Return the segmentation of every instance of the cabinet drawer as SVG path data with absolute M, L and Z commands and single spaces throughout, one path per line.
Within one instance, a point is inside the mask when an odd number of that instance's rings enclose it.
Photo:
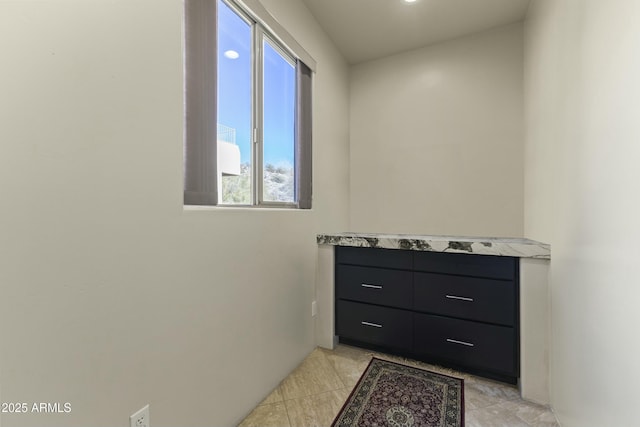
M 402 310 L 346 301 L 338 300 L 336 310 L 336 335 L 357 340 L 364 342 L 406 350 L 411 350 L 413 343 L 413 313 Z
M 337 286 L 337 298 L 346 299 L 407 309 L 412 309 L 413 285 L 413 273 L 407 271 L 345 265 L 338 265 L 336 280 Z
M 414 318 L 415 324 L 415 333 L 414 338 L 416 352 L 464 365 L 515 377 L 518 376 L 518 366 L 516 358 L 516 337 L 514 328 L 509 327 L 488 325 L 474 322 L 416 313 Z
M 400 269 L 412 269 L 413 259 L 411 252 L 398 250 L 373 248 L 345 247 L 338 246 L 336 249 L 336 262 L 340 264 L 347 264 Z
M 414 280 L 414 309 L 421 311 L 473 320 L 510 326 L 514 326 L 516 317 L 515 294 L 515 285 L 514 281 L 507 281 L 427 273 L 415 273 Z
M 512 280 L 515 278 L 516 264 L 516 259 L 511 257 L 504 257 L 468 254 L 440 253 L 430 252 L 416 252 L 414 255 L 414 267 L 416 271 L 463 275 L 470 276 Z

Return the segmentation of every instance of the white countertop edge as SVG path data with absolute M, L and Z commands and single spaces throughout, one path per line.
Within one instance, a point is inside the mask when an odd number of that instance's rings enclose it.
M 400 249 L 422 251 L 501 256 L 507 256 L 523 258 L 550 259 L 550 245 L 532 240 L 523 238 L 479 237 L 422 235 L 365 233 L 350 233 L 330 233 L 317 235 L 317 243 L 324 245 L 360 247 L 370 247 L 388 249 Z

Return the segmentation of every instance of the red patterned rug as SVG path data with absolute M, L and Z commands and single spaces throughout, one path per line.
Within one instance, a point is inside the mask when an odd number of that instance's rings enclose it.
M 379 359 L 373 358 L 333 423 L 332 427 L 361 426 L 420 427 L 464 427 L 464 384 L 462 379 L 452 377 Z

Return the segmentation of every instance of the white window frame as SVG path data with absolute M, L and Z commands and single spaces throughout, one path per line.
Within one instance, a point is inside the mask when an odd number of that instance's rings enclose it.
M 312 85 L 316 62 L 280 24 L 275 20 L 258 0 L 221 0 L 252 28 L 252 127 L 254 134 L 251 150 L 252 156 L 252 184 L 251 205 L 223 204 L 217 189 L 217 170 L 215 159 L 217 148 L 217 29 L 218 25 L 217 10 L 218 0 L 185 0 L 185 138 L 184 157 L 185 163 L 184 206 L 218 206 L 242 208 L 277 207 L 311 209 L 312 197 Z M 296 71 L 294 165 L 294 202 L 273 202 L 264 200 L 263 157 L 264 152 L 263 129 L 263 44 L 264 40 L 293 65 Z
M 299 206 L 296 191 L 298 175 L 297 166 L 294 158 L 294 202 L 265 201 L 264 196 L 264 55 L 263 41 L 267 40 L 276 51 L 295 69 L 295 55 L 273 36 L 265 26 L 248 11 L 234 0 L 219 0 L 225 4 L 251 27 L 252 48 L 251 57 L 252 86 L 251 91 L 252 115 L 251 119 L 252 127 L 251 156 L 251 204 L 223 203 L 222 195 L 218 195 L 218 207 L 268 207 L 295 208 Z M 294 153 L 296 149 L 294 140 Z
M 257 198 L 255 203 L 259 206 L 286 207 L 298 207 L 296 187 L 298 186 L 298 174 L 297 168 L 300 166 L 294 161 L 294 202 L 264 201 L 264 152 L 265 148 L 264 135 L 264 50 L 263 40 L 267 42 L 295 69 L 295 57 L 289 52 L 279 43 L 260 25 L 256 24 L 256 33 L 254 42 L 260 49 L 255 51 L 259 56 L 255 67 L 256 87 L 256 91 L 254 99 L 255 104 L 256 132 L 258 141 L 254 144 L 256 165 L 254 167 L 257 184 L 255 188 Z M 295 154 L 297 141 L 294 141 L 294 158 Z

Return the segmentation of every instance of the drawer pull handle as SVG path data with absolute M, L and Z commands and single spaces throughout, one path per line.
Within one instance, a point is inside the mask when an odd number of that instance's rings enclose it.
M 466 301 L 472 302 L 475 300 L 472 298 L 464 297 L 452 295 L 446 295 L 446 298 L 451 299 Z
M 362 282 L 361 286 L 366 288 L 377 289 L 381 289 L 384 287 L 380 285 L 375 285 L 363 283 Z
M 474 344 L 472 343 L 461 341 L 453 339 L 446 339 L 446 341 L 451 343 L 463 345 L 471 347 L 474 347 Z
M 383 326 L 384 325 L 369 322 L 363 321 L 362 320 L 361 324 L 367 326 L 375 327 L 378 328 L 382 328 Z

